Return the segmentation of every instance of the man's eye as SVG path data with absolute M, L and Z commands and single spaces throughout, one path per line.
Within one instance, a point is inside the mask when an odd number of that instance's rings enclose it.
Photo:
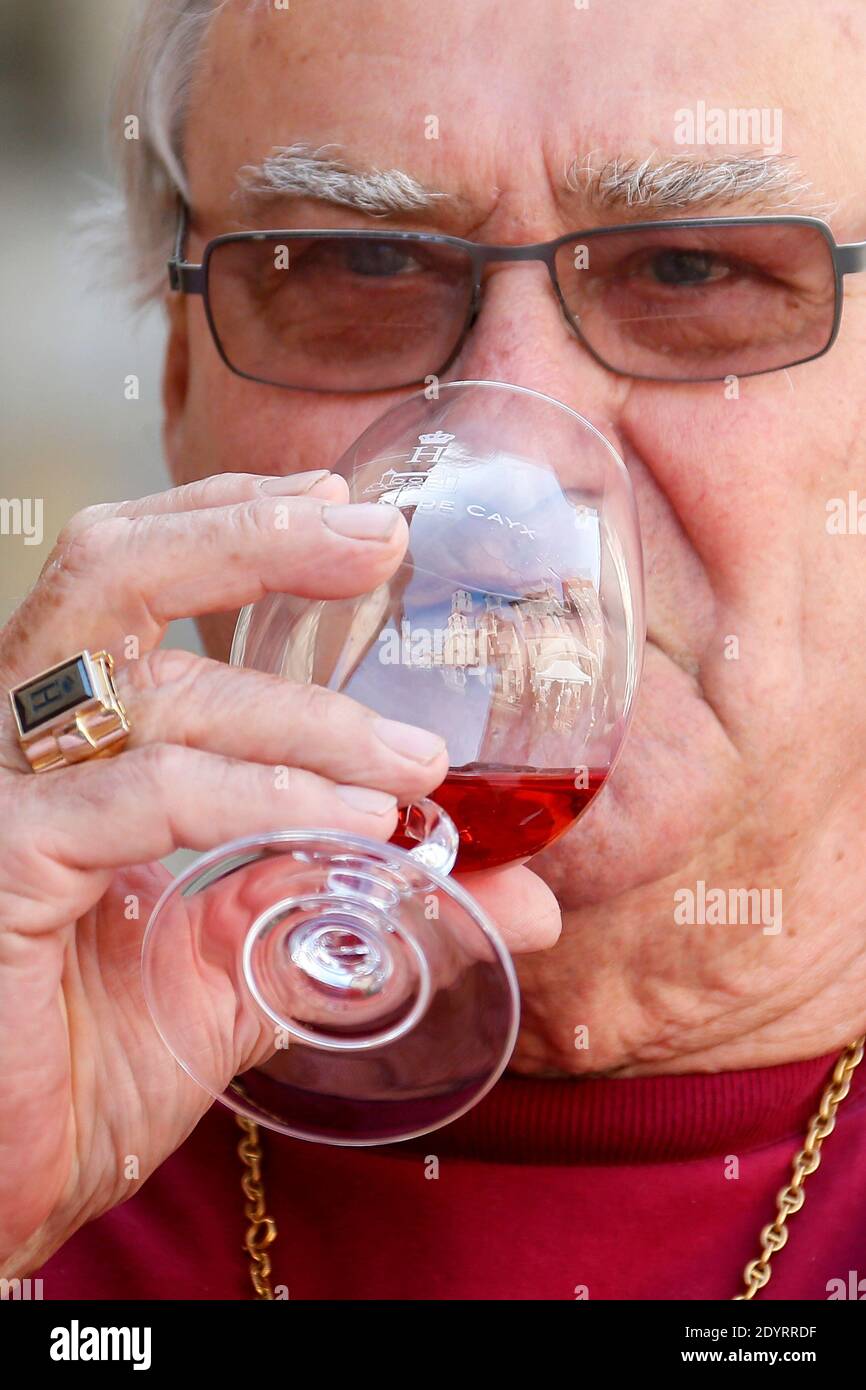
M 418 269 L 418 263 L 408 251 L 395 244 L 359 241 L 351 241 L 346 244 L 344 255 L 346 268 L 354 274 L 387 277 L 409 272 Z
M 706 252 L 671 249 L 654 254 L 649 264 L 649 270 L 658 283 L 672 286 L 706 284 L 725 277 L 730 273 L 730 267 L 711 253 Z

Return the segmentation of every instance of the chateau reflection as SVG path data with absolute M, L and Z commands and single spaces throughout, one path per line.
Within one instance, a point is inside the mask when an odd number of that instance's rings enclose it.
M 445 683 L 451 690 L 461 690 L 472 680 L 483 680 L 495 704 L 514 707 L 530 704 L 536 712 L 544 713 L 550 728 L 572 730 L 591 704 L 596 691 L 600 690 L 604 650 L 604 626 L 598 595 L 591 579 L 575 578 L 565 581 L 560 592 L 548 585 L 517 600 L 489 594 L 480 599 L 462 587 L 453 593 L 450 615 L 444 628 L 434 632 L 404 621 L 400 636 L 391 631 L 390 653 L 383 650 L 379 658 L 413 668 L 440 669 Z

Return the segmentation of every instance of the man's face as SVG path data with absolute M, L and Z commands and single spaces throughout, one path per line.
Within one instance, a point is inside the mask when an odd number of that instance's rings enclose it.
M 866 276 L 849 277 L 841 334 L 829 355 L 793 370 L 740 381 L 738 399 L 721 383 L 686 385 L 622 380 L 594 362 L 565 323 L 543 265 L 511 264 L 491 269 L 480 316 L 446 379 L 489 378 L 531 387 L 560 399 L 595 422 L 623 454 L 637 494 L 646 558 L 649 637 L 644 681 L 632 734 L 612 783 L 586 820 L 540 861 L 566 908 L 605 898 L 630 887 L 731 873 L 743 884 L 793 884 L 813 820 L 834 797 L 852 797 L 864 747 L 866 537 L 827 533 L 827 502 L 866 484 Z M 386 6 L 343 0 L 335 5 L 292 5 L 288 11 L 232 4 L 216 18 L 201 62 L 185 142 L 193 215 L 189 260 L 216 234 L 252 226 L 414 227 L 500 244 L 538 242 L 589 226 L 630 220 L 635 210 L 589 208 L 579 192 L 565 198 L 557 190 L 571 161 L 744 155 L 742 148 L 678 145 L 675 112 L 698 106 L 782 110 L 782 155 L 793 156 L 815 190 L 789 211 L 828 207 L 838 242 L 866 239 L 866 100 L 866 13 L 858 0 L 819 9 L 804 0 L 757 8 L 750 0 L 662 0 L 654 6 L 477 0 L 393 0 Z M 168 451 L 178 482 L 226 470 L 284 473 L 330 466 L 369 422 L 405 393 L 346 396 L 278 390 L 232 376 L 212 347 L 199 298 L 174 299 L 166 395 Z M 352 209 L 289 199 L 252 213 L 236 197 L 238 170 L 294 143 L 337 146 L 340 158 L 363 169 L 398 169 L 457 197 L 418 217 L 370 218 Z M 774 212 L 779 206 L 756 199 L 679 210 L 682 216 Z M 223 656 L 227 625 L 214 622 L 207 638 Z M 819 848 L 823 868 L 838 856 L 835 842 Z M 678 212 L 649 208 L 646 219 Z

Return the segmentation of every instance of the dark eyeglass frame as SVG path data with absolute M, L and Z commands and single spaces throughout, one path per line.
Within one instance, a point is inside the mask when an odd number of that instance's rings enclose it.
M 820 218 L 796 215 L 714 217 L 644 221 L 570 232 L 548 242 L 514 246 L 483 244 L 444 234 L 396 230 L 381 232 L 374 229 L 276 229 L 222 234 L 206 243 L 200 264 L 184 260 L 189 224 L 189 208 L 185 201 L 179 200 L 174 252 L 167 265 L 170 291 L 202 296 L 211 337 L 223 362 L 233 373 L 248 380 L 282 389 L 310 391 L 325 394 L 376 394 L 376 388 L 343 388 L 297 386 L 252 375 L 235 366 L 225 353 L 211 308 L 208 286 L 209 263 L 216 248 L 227 243 L 244 242 L 307 240 L 316 236 L 348 241 L 374 239 L 382 244 L 405 243 L 442 246 L 457 249 L 469 257 L 473 279 L 467 314 L 455 346 L 443 363 L 429 375 L 442 376 L 458 356 L 479 313 L 483 295 L 482 277 L 488 265 L 498 262 L 538 261 L 545 264 L 564 316 L 583 347 L 604 369 L 624 378 L 690 385 L 726 379 L 724 375 L 696 378 L 671 378 L 626 372 L 606 362 L 583 336 L 579 323 L 564 300 L 555 263 L 556 254 L 562 246 L 641 229 L 647 231 L 680 231 L 732 226 L 804 226 L 819 232 L 829 249 L 834 273 L 834 316 L 828 342 L 819 351 L 780 366 L 734 374 L 743 377 L 767 374 L 815 360 L 829 351 L 838 336 L 843 306 L 843 277 L 866 270 L 866 241 L 838 244 L 829 226 Z M 421 376 L 414 381 L 377 388 L 389 392 L 425 381 Z

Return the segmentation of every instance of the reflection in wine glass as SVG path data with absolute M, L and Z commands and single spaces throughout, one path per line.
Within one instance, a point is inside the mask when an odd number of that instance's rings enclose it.
M 355 442 L 335 467 L 349 482 L 352 499 L 398 506 L 409 520 L 410 540 L 405 562 L 390 581 L 360 598 L 314 603 L 275 593 L 241 613 L 232 653 L 234 663 L 343 691 L 386 717 L 411 721 L 445 737 L 452 765 L 435 801 L 454 819 L 459 837 L 458 871 L 486 868 L 530 858 L 568 829 L 600 790 L 621 748 L 637 690 L 643 647 L 642 563 L 635 505 L 626 469 L 608 442 L 582 416 L 538 393 L 498 383 L 447 384 L 432 401 L 422 392 L 388 411 Z

